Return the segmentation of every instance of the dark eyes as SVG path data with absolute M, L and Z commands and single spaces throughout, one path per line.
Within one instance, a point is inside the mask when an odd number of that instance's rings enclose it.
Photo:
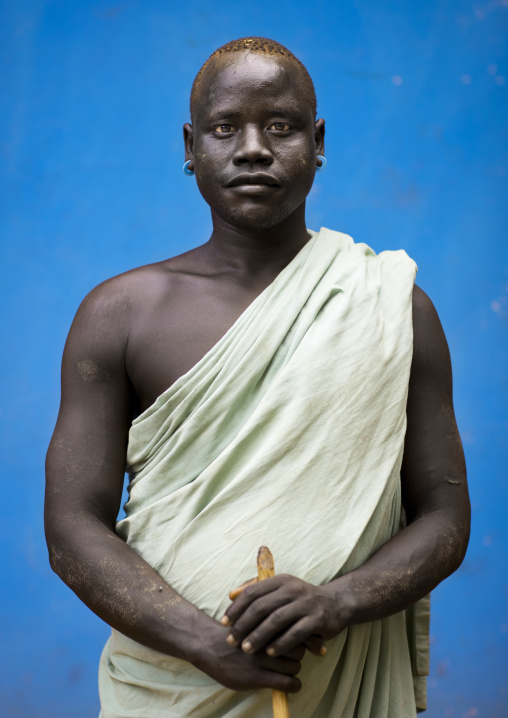
M 229 124 L 222 124 L 214 127 L 214 129 L 215 133 L 220 134 L 228 134 L 232 132 L 236 131 L 236 129 L 233 125 Z
M 217 125 L 212 130 L 217 134 L 230 134 L 235 132 L 238 130 L 231 124 L 226 123 Z M 290 130 L 291 126 L 284 122 L 276 122 L 271 124 L 268 128 L 268 130 L 279 132 L 286 132 Z
M 271 125 L 268 129 L 272 129 L 272 128 L 276 131 L 287 131 L 291 129 L 291 127 L 289 124 L 282 122 L 276 122 Z

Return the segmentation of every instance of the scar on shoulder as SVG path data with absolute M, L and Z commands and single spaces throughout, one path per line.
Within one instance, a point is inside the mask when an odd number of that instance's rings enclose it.
M 460 480 L 452 478 L 448 478 L 446 479 L 447 483 L 454 485 L 459 485 L 461 484 Z
M 77 368 L 83 380 L 87 383 L 104 380 L 106 377 L 106 372 L 97 364 L 93 360 L 87 359 L 77 361 Z

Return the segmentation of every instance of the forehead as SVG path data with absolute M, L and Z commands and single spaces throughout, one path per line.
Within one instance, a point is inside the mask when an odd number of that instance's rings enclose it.
M 283 102 L 296 106 L 307 102 L 301 72 L 295 62 L 276 56 L 265 55 L 260 53 L 246 51 L 231 53 L 215 58 L 203 75 L 197 105 L 198 113 L 208 114 L 238 106 L 245 107 L 247 102 L 251 107 L 264 101 L 279 104 Z

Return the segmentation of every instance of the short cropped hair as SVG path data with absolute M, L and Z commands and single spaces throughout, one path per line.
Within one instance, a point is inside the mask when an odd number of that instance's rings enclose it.
M 213 52 L 200 69 L 196 76 L 191 89 L 190 106 L 191 118 L 195 110 L 204 72 L 208 65 L 217 57 L 222 56 L 228 53 L 239 52 L 247 50 L 263 54 L 280 56 L 296 63 L 300 71 L 303 83 L 305 97 L 311 105 L 314 117 L 316 116 L 317 106 L 316 94 L 313 82 L 304 64 L 289 50 L 281 44 L 273 40 L 261 37 L 246 37 L 230 41 Z

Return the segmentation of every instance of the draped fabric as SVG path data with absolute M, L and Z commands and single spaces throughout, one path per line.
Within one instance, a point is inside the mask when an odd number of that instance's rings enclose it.
M 258 296 L 217 344 L 133 422 L 129 436 L 127 461 L 131 479 L 125 519 L 118 522 L 116 532 L 179 593 L 215 619 L 220 619 L 229 604 L 228 591 L 255 574 L 255 559 L 260 544 L 269 546 L 275 556 L 276 572 L 292 574 L 319 585 L 359 566 L 398 530 L 401 516 L 400 473 L 406 424 L 406 405 L 412 350 L 411 301 L 416 265 L 403 251 L 376 253 L 345 235 L 323 228 L 315 234 L 271 284 Z M 289 698 L 293 718 L 406 718 L 416 714 L 406 616 L 402 613 L 377 622 L 350 627 L 329 642 L 326 657 L 305 656 L 300 676 L 304 689 Z M 233 692 L 182 660 L 153 651 L 113 630 L 102 656 L 99 677 L 103 718 L 222 717 L 268 718 L 272 715 L 270 691 Z

